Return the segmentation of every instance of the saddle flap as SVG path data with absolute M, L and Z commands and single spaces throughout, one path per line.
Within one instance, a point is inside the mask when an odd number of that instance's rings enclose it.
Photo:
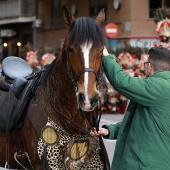
M 17 77 L 14 81 L 13 86 L 13 90 L 14 94 L 19 101 L 21 95 L 25 88 L 28 82 L 25 78 L 21 77 Z
M 12 88 L 12 84 L 9 90 L 10 91 L 0 91 L 0 129 L 3 131 L 7 130 L 5 129 L 9 127 L 9 122 L 11 113 L 14 108 L 15 104 L 16 104 L 17 100 L 13 93 Z
M 7 79 L 13 80 L 18 77 L 27 77 L 32 74 L 33 74 L 33 71 L 30 65 L 24 60 L 18 57 L 12 56 L 8 57 L 7 57 L 3 60 L 2 65 L 2 69 L 4 74 Z
M 5 83 L 5 78 L 3 76 L 0 80 L 0 89 L 1 89 L 5 91 L 9 91 L 10 88 L 10 84 L 6 82 Z

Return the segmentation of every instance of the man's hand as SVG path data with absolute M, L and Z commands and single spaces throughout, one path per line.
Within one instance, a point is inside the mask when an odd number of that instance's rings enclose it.
M 103 52 L 103 56 L 105 56 L 109 55 L 107 48 L 104 46 Z
M 91 129 L 90 135 L 93 136 L 100 136 L 98 135 L 107 136 L 109 134 L 109 130 L 105 128 L 99 128 L 99 131 L 96 131 L 95 127 L 92 131 Z

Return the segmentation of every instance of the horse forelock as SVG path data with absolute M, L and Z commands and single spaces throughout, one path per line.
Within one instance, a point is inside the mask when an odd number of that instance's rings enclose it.
M 78 18 L 73 22 L 68 31 L 67 39 L 67 43 L 70 44 L 80 45 L 86 42 L 88 43 L 93 42 L 91 43 L 95 43 L 96 47 L 100 45 L 105 45 L 106 41 L 106 38 L 103 30 L 100 25 L 98 25 L 96 21 L 94 19 L 87 17 L 80 17 L 82 18 Z

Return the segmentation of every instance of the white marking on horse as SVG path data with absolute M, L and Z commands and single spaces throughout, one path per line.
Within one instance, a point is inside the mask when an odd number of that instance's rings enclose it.
M 81 47 L 83 53 L 84 59 L 85 68 L 89 68 L 89 57 L 90 49 L 92 48 L 92 44 L 91 42 L 89 43 L 85 42 L 87 43 L 82 44 Z M 85 72 L 84 75 L 84 81 L 85 93 L 84 91 L 85 98 L 85 102 L 86 106 L 84 107 L 90 107 L 90 103 L 88 95 L 88 80 L 89 72 Z

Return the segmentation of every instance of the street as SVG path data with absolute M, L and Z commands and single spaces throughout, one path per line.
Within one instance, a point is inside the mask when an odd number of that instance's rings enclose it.
M 125 114 L 103 114 L 101 118 L 100 125 L 102 126 L 104 124 L 113 124 L 119 122 L 123 119 L 124 115 Z M 103 140 L 105 144 L 105 145 L 108 155 L 110 163 L 111 164 L 113 157 L 114 150 L 115 148 L 116 140 L 112 140 L 104 139 Z
M 101 117 L 100 126 L 102 126 L 104 124 L 110 124 L 120 122 L 124 116 L 124 114 L 103 114 Z M 111 164 L 113 157 L 113 155 L 115 147 L 116 140 L 111 140 L 103 139 L 104 143 L 105 143 L 106 149 L 107 150 L 110 163 Z M 5 170 L 4 168 L 0 168 L 0 170 Z

